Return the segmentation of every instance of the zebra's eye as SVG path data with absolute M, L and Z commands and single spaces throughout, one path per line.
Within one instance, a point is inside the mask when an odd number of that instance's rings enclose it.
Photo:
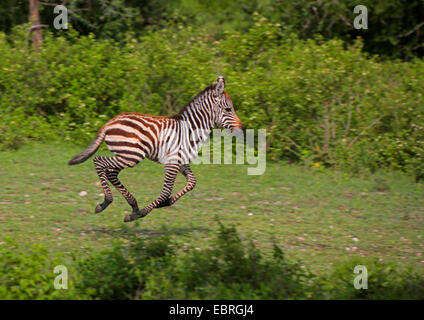
M 229 112 L 233 109 L 229 108 L 225 108 L 226 113 L 227 112 Z

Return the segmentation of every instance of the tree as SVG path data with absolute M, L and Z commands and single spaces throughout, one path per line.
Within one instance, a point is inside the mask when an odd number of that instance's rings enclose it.
M 38 7 L 38 1 L 36 0 L 29 0 L 29 20 L 31 24 L 30 31 L 31 33 L 32 31 L 32 41 L 35 48 L 38 51 L 41 45 L 43 40 L 42 35 L 42 29 L 41 31 L 42 26 L 40 23 L 40 17 Z

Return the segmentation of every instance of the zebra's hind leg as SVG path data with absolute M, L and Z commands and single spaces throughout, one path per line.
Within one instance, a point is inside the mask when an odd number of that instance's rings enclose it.
M 116 157 L 109 157 L 99 156 L 94 158 L 95 165 L 103 187 L 105 194 L 105 199 L 103 203 L 96 206 L 96 213 L 103 211 L 112 201 L 112 194 L 107 181 L 111 182 L 114 187 L 121 193 L 128 203 L 132 208 L 133 213 L 138 213 L 139 211 L 138 205 L 136 200 L 133 196 L 118 179 L 118 175 L 121 170 L 125 168 L 134 166 L 139 162 L 133 162 L 129 163 L 128 161 L 124 162 Z
M 196 183 L 196 179 L 189 165 L 185 164 L 180 167 L 181 172 L 185 177 L 187 181 L 187 183 L 185 187 L 174 195 L 174 196 L 170 197 L 158 205 L 157 208 L 163 207 L 170 206 L 175 203 L 178 199 L 188 192 L 192 190 L 195 187 Z
M 175 181 L 177 175 L 180 169 L 180 164 L 166 164 L 165 167 L 164 183 L 163 184 L 162 190 L 158 198 L 137 213 L 134 213 L 125 217 L 124 222 L 128 222 L 145 216 L 149 213 L 160 204 L 170 198 Z
M 103 188 L 104 194 L 105 195 L 103 203 L 97 205 L 95 209 L 95 213 L 99 213 L 106 209 L 109 204 L 112 203 L 113 199 L 112 193 L 109 186 L 106 174 L 106 166 L 105 168 L 103 157 L 96 156 L 93 161 L 95 166 L 96 173 L 97 173 L 100 179 L 100 182 Z

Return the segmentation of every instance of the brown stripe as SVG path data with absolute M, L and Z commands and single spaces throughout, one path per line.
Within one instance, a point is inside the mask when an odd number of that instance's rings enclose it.
M 155 140 L 149 132 L 140 126 L 136 124 L 133 122 L 123 119 L 123 120 L 118 121 L 119 124 L 131 127 L 134 129 L 138 130 L 140 133 L 148 137 L 149 140 L 153 143 Z M 147 125 L 146 125 L 146 126 L 150 127 Z
M 124 156 L 120 155 L 117 155 L 118 159 L 123 159 L 131 162 L 138 163 L 139 163 L 139 160 L 134 158 Z
M 126 147 L 135 148 L 140 150 L 145 153 L 146 153 L 146 151 L 143 147 L 138 144 L 133 143 L 129 142 L 121 141 L 109 141 L 111 142 L 106 142 L 106 145 L 111 148 L 108 149 L 113 149 L 113 146 Z
M 106 141 L 106 144 L 112 146 L 123 146 L 136 148 L 140 148 L 142 147 L 138 144 L 133 143 L 124 141 Z
M 126 131 L 118 128 L 113 128 L 111 129 L 107 129 L 106 134 L 109 135 L 109 134 L 112 135 L 121 136 L 129 138 L 135 138 L 141 141 L 140 136 L 136 135 L 135 133 L 129 132 Z
M 147 142 L 142 140 L 139 136 L 134 133 L 130 132 L 117 128 L 113 128 L 111 129 L 107 129 L 106 133 L 107 135 L 111 134 L 110 135 L 120 136 L 128 138 L 134 138 L 138 140 L 147 150 L 150 150 L 150 146 Z M 108 142 L 106 142 L 106 144 L 110 144 L 112 142 L 110 141 Z M 122 143 L 120 140 L 118 143 Z M 153 141 L 152 143 L 152 148 L 153 146 Z M 129 143 L 131 142 L 127 142 L 125 143 Z
M 119 154 L 121 157 L 121 154 L 128 155 L 132 155 L 137 156 L 141 158 L 143 158 L 146 156 L 141 153 L 133 151 L 127 150 L 119 150 L 111 149 L 110 151 L 116 154 Z
M 166 118 L 160 119 L 149 119 L 133 117 L 126 117 L 129 119 L 140 122 L 143 126 L 147 127 L 152 130 L 155 136 L 157 137 L 159 132 L 157 128 L 153 123 L 154 123 L 160 127 L 163 122 L 166 121 Z

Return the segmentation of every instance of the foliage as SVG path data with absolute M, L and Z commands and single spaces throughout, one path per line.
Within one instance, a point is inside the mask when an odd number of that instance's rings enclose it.
M 424 73 L 424 62 L 420 60 L 404 63 L 397 61 L 381 61 L 362 52 L 362 42 L 358 41 L 345 49 L 342 40 L 300 40 L 294 35 L 282 34 L 278 25 L 256 14 L 254 24 L 246 33 L 226 32 L 224 37 L 218 41 L 204 29 L 195 29 L 177 24 L 171 28 L 150 32 L 138 39 L 129 34 L 124 45 L 108 40 L 97 40 L 91 35 L 84 37 L 71 30 L 62 37 L 54 37 L 47 34 L 42 50 L 35 56 L 27 46 L 24 28 L 16 28 L 10 37 L 0 33 L 0 102 L 1 118 L 0 135 L 3 147 L 16 148 L 28 139 L 49 139 L 59 135 L 66 140 L 89 141 L 97 130 L 110 118 L 123 111 L 135 111 L 150 114 L 171 115 L 184 106 L 192 97 L 223 73 L 227 79 L 227 87 L 242 121 L 248 128 L 266 128 L 270 145 L 268 158 L 344 167 L 356 172 L 365 170 L 373 172 L 382 166 L 407 171 L 414 175 L 417 181 L 424 177 L 423 113 L 424 95 L 420 81 Z
M 34 299 L 39 299 L 43 300 L 50 299 L 70 299 L 74 298 L 74 292 L 72 289 L 64 290 L 58 290 L 54 288 L 54 281 L 57 274 L 53 273 L 55 266 L 60 265 L 59 257 L 51 258 L 46 249 L 42 246 L 32 246 L 30 254 L 24 254 L 18 244 L 8 239 L 0 248 L 0 299 L 8 299 L 6 300 L 19 299 L 25 300 Z M 72 282 L 67 285 L 72 286 Z
M 245 32 L 255 24 L 254 13 L 258 13 L 274 23 L 279 24 L 279 28 L 286 33 L 295 32 L 301 39 L 311 39 L 321 34 L 326 39 L 340 38 L 346 43 L 351 43 L 358 37 L 364 38 L 364 48 L 367 52 L 374 53 L 387 57 L 409 59 L 423 56 L 423 22 L 424 6 L 421 0 L 388 0 L 384 1 L 372 0 L 359 1 L 355 0 L 332 1 L 310 0 L 243 0 L 239 1 L 219 0 L 179 0 L 175 1 L 157 0 L 67 0 L 66 5 L 69 11 L 69 22 L 82 36 L 93 32 L 98 38 L 118 40 L 125 43 L 125 34 L 129 32 L 142 36 L 145 31 L 167 28 L 177 21 L 195 28 L 204 27 L 219 40 L 225 32 Z M 0 31 L 10 32 L 15 26 L 27 22 L 28 12 L 28 1 L 4 0 L 4 4 L 0 10 Z M 368 8 L 368 30 L 356 30 L 352 24 L 357 15 L 353 11 L 357 4 L 364 5 Z M 39 5 L 41 21 L 44 25 L 52 26 L 54 18 L 53 7 L 56 2 L 51 0 Z
M 94 254 L 84 260 L 77 262 L 77 268 L 80 279 L 77 283 L 77 287 L 81 292 L 85 292 L 89 297 L 105 299 L 128 299 L 132 297 L 131 295 L 137 288 L 137 278 L 135 274 L 135 267 L 125 255 L 123 247 L 115 246 L 113 249 Z
M 386 1 L 370 0 L 359 1 L 355 0 L 331 1 L 308 0 L 294 1 L 279 0 L 272 2 L 259 11 L 273 22 L 280 23 L 285 31 L 295 32 L 301 39 L 310 39 L 320 35 L 327 39 L 342 39 L 345 43 L 352 44 L 359 36 L 364 42 L 364 51 L 370 53 L 392 58 L 402 58 L 408 61 L 414 57 L 422 57 L 424 53 L 422 29 L 423 25 L 424 3 L 419 0 L 410 1 L 404 0 L 390 0 Z M 367 7 L 368 29 L 354 29 L 354 20 L 359 14 L 353 13 L 356 5 L 362 5 Z
M 334 299 L 367 299 L 376 300 L 387 299 L 391 300 L 402 299 L 424 299 L 424 279 L 421 274 L 409 268 L 401 268 L 397 265 L 393 263 L 380 263 L 377 259 L 363 258 L 353 258 L 343 263 L 340 263 L 324 281 L 322 285 L 327 298 Z M 353 283 L 354 279 L 359 274 L 353 274 L 351 270 L 360 265 L 367 267 L 367 273 L 368 277 L 366 290 L 358 290 L 354 288 Z
M 251 241 L 244 243 L 234 227 L 226 227 L 219 222 L 219 230 L 215 240 L 210 248 L 202 250 L 192 249 L 178 265 L 175 281 L 183 286 L 185 292 L 190 294 L 186 298 L 217 299 L 296 299 L 308 298 L 311 293 L 308 289 L 308 284 L 313 280 L 313 275 L 309 272 L 300 268 L 300 264 L 288 262 L 280 248 L 274 244 L 273 255 L 267 260 Z
M 36 247 L 29 256 L 18 255 L 19 250 L 8 248 L 2 250 L 1 261 L 5 267 L 0 275 L 1 286 L 0 296 L 4 299 L 55 299 L 60 298 L 121 299 L 308 299 L 312 298 L 331 299 L 422 299 L 424 295 L 423 286 L 424 276 L 412 269 L 400 270 L 396 265 L 363 258 L 355 258 L 338 265 L 328 276 L 318 277 L 296 263 L 288 262 L 280 248 L 274 245 L 274 254 L 267 258 L 250 242 L 244 243 L 234 227 L 226 227 L 219 222 L 219 233 L 210 248 L 201 250 L 191 249 L 178 255 L 170 238 L 166 236 L 149 240 L 133 237 L 129 243 L 115 242 L 113 248 L 86 256 L 76 256 L 75 260 L 72 286 L 69 291 L 57 290 L 52 289 L 53 275 L 49 271 L 45 248 Z M 364 263 L 369 271 L 368 290 L 356 290 L 353 285 L 353 268 Z
M 264 261 L 261 254 L 252 243 L 245 247 L 234 227 L 227 228 L 220 223 L 220 231 L 211 249 L 198 250 L 192 249 L 187 252 L 181 257 L 177 256 L 169 237 L 163 237 L 148 241 L 134 237 L 129 246 L 118 244 L 112 249 L 91 256 L 78 262 L 78 269 L 81 279 L 77 285 L 82 292 L 90 292 L 91 297 L 103 299 L 122 299 L 126 298 L 157 299 L 230 298 L 288 298 L 305 297 L 304 283 L 308 279 L 309 275 L 295 264 L 291 264 L 285 261 L 282 251 L 276 246 L 273 260 Z

